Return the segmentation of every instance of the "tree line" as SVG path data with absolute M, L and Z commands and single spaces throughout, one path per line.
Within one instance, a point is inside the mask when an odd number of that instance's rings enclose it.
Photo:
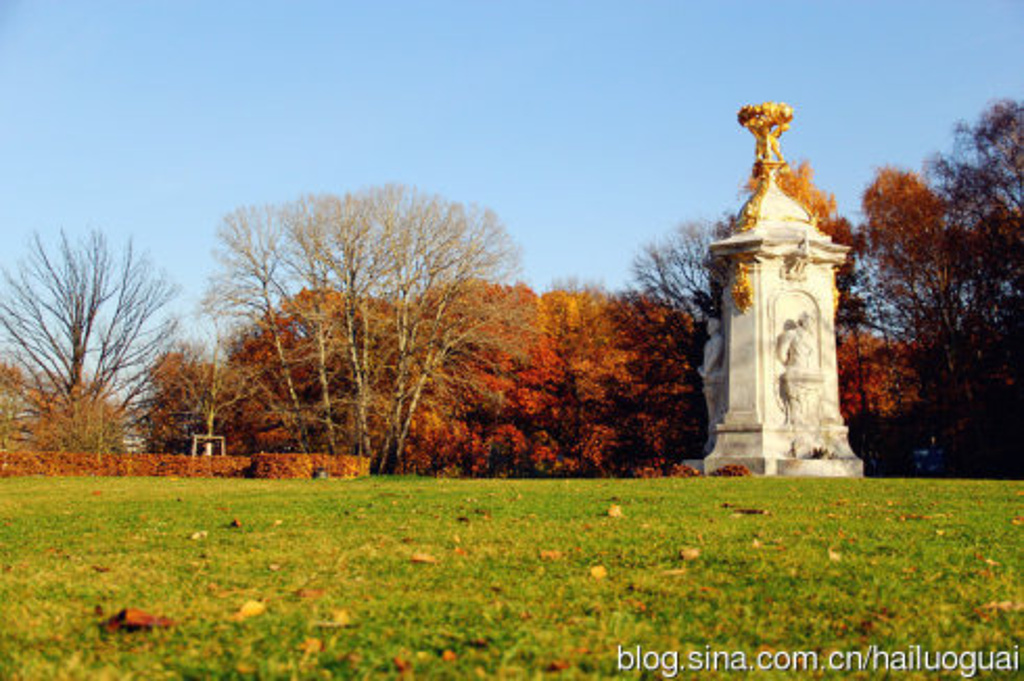
M 284 451 L 343 453 L 371 457 L 374 471 L 525 476 L 657 474 L 684 458 L 699 458 L 707 428 L 698 370 L 706 338 L 705 319 L 717 315 L 722 277 L 708 257 L 708 244 L 732 230 L 731 217 L 704 223 L 686 222 L 635 257 L 631 286 L 619 293 L 571 283 L 540 294 L 516 281 L 518 253 L 495 213 L 397 185 L 343 195 L 311 195 L 280 205 L 241 208 L 226 216 L 218 230 L 218 266 L 203 305 L 214 337 L 187 340 L 162 313 L 175 289 L 129 246 L 117 252 L 98 232 L 75 244 L 62 235 L 55 249 L 36 237 L 20 266 L 4 272 L 0 303 L 0 329 L 5 341 L 0 369 L 0 449 L 190 451 L 193 436 L 223 436 L 231 452 Z M 783 188 L 810 208 L 823 231 L 853 249 L 839 276 L 838 346 L 842 405 L 854 449 L 878 473 L 913 473 L 912 451 L 922 447 L 942 448 L 951 474 L 1022 476 L 1022 458 L 1011 427 L 1024 411 L 1021 391 L 1024 179 L 1024 103 L 1001 100 L 985 110 L 976 123 L 957 126 L 951 151 L 927 159 L 921 171 L 882 166 L 864 192 L 859 225 L 838 214 L 834 197 L 816 186 L 809 163 L 796 164 L 782 179 Z

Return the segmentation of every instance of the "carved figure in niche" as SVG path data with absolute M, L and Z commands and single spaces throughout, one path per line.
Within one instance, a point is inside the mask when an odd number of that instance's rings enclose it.
M 709 336 L 704 348 L 704 363 L 697 371 L 703 380 L 708 417 L 709 436 L 706 450 L 710 451 L 714 445 L 715 437 L 714 426 L 721 420 L 723 375 L 724 369 L 724 338 L 722 333 L 720 320 L 716 318 L 709 318 L 707 328 Z
M 777 342 L 776 350 L 778 358 L 785 368 L 780 378 L 779 392 L 782 400 L 786 425 L 799 426 L 816 424 L 822 378 L 816 364 L 816 332 L 814 328 L 814 317 L 809 313 L 803 312 L 796 321 L 787 320 Z

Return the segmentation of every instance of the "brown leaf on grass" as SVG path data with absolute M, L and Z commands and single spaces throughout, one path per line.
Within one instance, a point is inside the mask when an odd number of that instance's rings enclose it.
M 242 525 L 241 521 L 234 517 L 227 527 L 237 529 L 242 527 Z
M 559 659 L 552 662 L 546 667 L 546 672 L 558 672 L 566 670 L 570 667 L 570 663 L 567 661 Z
M 992 566 L 996 566 L 1000 565 L 1000 563 L 991 559 L 985 557 L 979 553 L 975 553 L 975 558 L 984 562 L 988 565 Z
M 400 673 L 404 674 L 410 672 L 412 669 L 412 665 L 409 661 L 397 656 L 393 658 L 393 662 L 396 668 Z
M 344 628 L 353 626 L 352 617 L 347 609 L 337 609 L 332 612 L 330 620 L 316 622 L 315 626 L 322 628 Z
M 700 557 L 702 551 L 698 548 L 692 547 L 688 547 L 680 550 L 679 555 L 680 558 L 685 561 L 690 561 L 695 560 Z
M 120 631 L 134 632 L 162 627 L 169 627 L 175 624 L 172 620 L 161 616 L 155 616 L 135 608 L 128 608 L 122 610 L 111 618 L 103 622 L 101 626 L 109 632 Z
M 324 589 L 308 588 L 300 588 L 294 592 L 294 595 L 300 598 L 307 599 L 314 599 L 323 597 L 326 593 Z
M 249 600 L 244 603 L 238 611 L 231 616 L 232 621 L 240 621 L 263 614 L 266 610 L 266 605 L 262 602 L 253 600 Z
M 995 601 L 979 606 L 984 610 L 989 610 L 1007 612 L 1024 610 L 1024 602 L 1006 601 L 1002 601 L 996 602 Z
M 411 559 L 410 557 L 411 562 L 421 564 L 434 564 L 438 563 L 438 559 L 429 554 L 421 552 L 412 553 Z
M 467 551 L 460 546 L 456 546 L 453 550 L 453 554 L 461 556 L 466 556 L 468 555 L 468 551 Z
M 615 518 L 622 517 L 623 514 L 621 506 L 617 504 L 612 504 L 607 511 L 607 516 Z
M 442 654 L 442 660 L 446 662 L 452 662 L 456 660 L 457 656 L 455 652 L 449 649 L 445 649 Z
M 258 667 L 253 664 L 244 662 L 241 662 L 236 665 L 235 669 L 238 674 L 245 675 L 256 674 Z
M 768 511 L 764 509 L 752 508 L 733 508 L 733 515 L 769 515 Z
M 540 558 L 543 560 L 547 560 L 551 561 L 558 560 L 562 559 L 564 556 L 563 552 L 556 550 L 540 550 Z
M 315 638 L 307 638 L 298 646 L 298 650 L 306 654 L 314 654 L 322 652 L 324 649 L 324 644 L 322 640 Z
M 95 572 L 100 573 L 106 573 L 111 571 L 110 567 L 98 565 L 95 565 L 91 567 Z
M 269 565 L 268 566 L 268 570 L 274 572 L 278 571 L 282 568 L 280 564 L 273 563 Z
M 1011 521 L 1013 525 L 1024 525 L 1024 516 L 1017 516 Z
M 757 539 L 755 537 L 752 542 L 752 548 L 757 549 L 759 549 L 763 547 L 763 543 Z
M 590 568 L 589 575 L 594 579 L 598 581 L 605 579 L 608 575 L 608 570 L 602 565 L 598 565 Z
M 191 540 L 198 540 L 205 539 L 209 534 L 205 531 L 198 531 L 189 536 Z
M 840 562 L 842 559 L 842 554 L 830 548 L 828 550 L 828 557 L 830 561 L 835 562 Z

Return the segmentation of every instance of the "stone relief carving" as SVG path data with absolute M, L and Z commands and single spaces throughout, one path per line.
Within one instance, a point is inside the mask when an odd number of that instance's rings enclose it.
M 791 426 L 813 426 L 818 424 L 822 378 L 819 368 L 817 353 L 817 339 L 814 316 L 805 311 L 795 320 L 787 320 L 776 342 L 776 354 L 784 369 L 779 379 L 779 391 L 785 415 L 785 424 Z
M 715 442 L 714 426 L 721 421 L 725 405 L 724 393 L 725 373 L 724 359 L 725 341 L 722 333 L 720 320 L 716 318 L 708 318 L 707 329 L 709 337 L 704 348 L 704 361 L 698 372 L 703 380 L 705 397 L 708 415 L 709 437 L 705 450 L 710 452 Z
M 784 256 L 780 274 L 785 281 L 792 282 L 801 282 L 807 280 L 806 269 L 809 259 L 809 246 L 807 236 L 801 243 L 800 247 Z

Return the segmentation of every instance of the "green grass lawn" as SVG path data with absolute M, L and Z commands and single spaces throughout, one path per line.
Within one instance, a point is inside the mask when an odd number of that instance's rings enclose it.
M 420 678 L 597 677 L 617 675 L 618 647 L 701 655 L 714 651 L 741 651 L 752 660 L 761 651 L 819 651 L 823 665 L 830 652 L 867 649 L 1012 650 L 1024 642 L 1024 483 L 980 481 L 736 479 L 501 481 L 386 479 L 306 481 L 86 478 L 0 480 L 0 678 L 268 678 L 393 677 L 403 670 Z M 103 631 L 101 623 L 128 606 L 172 619 L 175 625 L 150 631 Z M 247 617 L 238 615 L 248 600 L 265 604 L 265 612 Z M 786 678 L 786 673 L 748 673 L 744 678 Z M 934 672 L 898 674 L 898 678 L 937 678 Z M 842 679 L 850 674 L 819 672 L 818 676 Z M 702 678 L 729 677 L 720 672 L 698 674 Z M 985 679 L 1014 676 L 985 672 Z

